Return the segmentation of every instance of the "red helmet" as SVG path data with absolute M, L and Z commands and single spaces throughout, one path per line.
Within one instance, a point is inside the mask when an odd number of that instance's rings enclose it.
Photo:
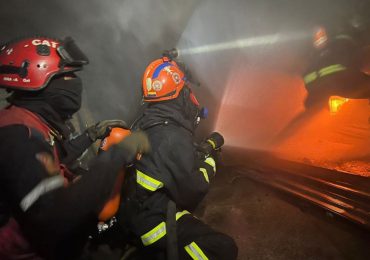
M 18 90 L 36 91 L 44 88 L 55 75 L 81 70 L 83 65 L 88 64 L 88 59 L 77 46 L 70 36 L 63 41 L 56 39 L 45 37 L 30 37 L 15 41 L 10 42 L 4 45 L 0 49 L 0 87 Z
M 180 69 L 176 62 L 164 57 L 152 62 L 146 69 L 143 76 L 143 80 L 142 84 L 143 90 L 144 101 L 149 102 L 154 102 L 174 99 L 178 97 L 179 94 L 185 84 L 185 76 L 184 72 Z

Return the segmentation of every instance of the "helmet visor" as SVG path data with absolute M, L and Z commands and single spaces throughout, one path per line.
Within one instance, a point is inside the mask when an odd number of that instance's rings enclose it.
M 63 42 L 57 49 L 58 54 L 61 56 L 63 64 L 69 66 L 80 66 L 85 65 L 89 63 L 89 61 L 87 57 L 75 43 L 73 39 L 71 37 L 67 37 Z

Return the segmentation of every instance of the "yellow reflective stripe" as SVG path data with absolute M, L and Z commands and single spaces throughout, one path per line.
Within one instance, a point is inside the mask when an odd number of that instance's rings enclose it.
M 320 77 L 335 73 L 341 71 L 345 70 L 347 68 L 340 64 L 336 64 L 334 65 L 333 65 L 320 69 L 319 73 Z
M 216 144 L 213 140 L 209 139 L 208 138 L 207 142 L 210 143 L 214 150 L 215 148 L 216 150 Z
M 143 242 L 144 246 L 147 246 L 154 243 L 166 235 L 166 226 L 165 222 L 162 222 L 154 228 L 152 230 L 141 236 L 142 244 Z
M 208 260 L 208 258 L 199 247 L 195 242 L 192 242 L 192 243 L 186 246 L 185 247 L 186 252 L 191 256 L 193 260 Z
M 349 40 L 353 42 L 354 42 L 354 39 L 348 35 L 340 34 L 342 35 L 339 35 L 335 36 L 335 39 L 344 40 L 342 39 L 346 40 Z
M 340 64 L 335 64 L 323 68 L 318 71 L 319 72 L 315 71 L 310 73 L 304 76 L 304 80 L 305 84 L 308 84 L 314 81 L 319 77 L 323 77 L 340 71 L 346 70 L 346 67 Z
M 215 160 L 211 157 L 209 157 L 205 159 L 205 162 L 211 166 L 213 167 L 214 172 L 216 172 L 216 164 Z
M 146 246 L 151 245 L 166 235 L 166 226 L 165 222 L 162 222 L 154 228 L 140 237 L 145 247 Z M 190 214 L 191 213 L 186 210 L 179 212 L 176 213 L 176 221 L 186 214 Z
M 310 73 L 305 76 L 304 75 L 304 80 L 305 84 L 308 84 L 312 82 L 317 79 L 318 76 L 316 72 L 312 72 Z
M 164 186 L 163 183 L 149 176 L 138 170 L 136 170 L 136 179 L 137 183 L 141 185 L 143 187 L 151 191 L 154 191 Z
M 186 210 L 185 210 L 181 212 L 177 212 L 176 215 L 176 221 L 182 217 L 183 216 L 187 214 L 189 214 L 191 213 Z
M 209 179 L 207 171 L 205 168 L 200 168 L 199 170 L 203 173 L 205 179 L 209 184 Z

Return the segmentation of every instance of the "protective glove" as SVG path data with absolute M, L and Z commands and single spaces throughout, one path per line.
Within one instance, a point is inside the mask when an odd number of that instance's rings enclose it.
M 144 132 L 140 131 L 136 131 L 138 132 L 133 132 L 121 142 L 115 145 L 115 147 L 119 149 L 124 159 L 123 160 L 125 165 L 132 163 L 132 162 L 143 154 L 149 152 L 150 148 L 150 144 L 147 136 Z
M 98 139 L 102 139 L 108 136 L 110 132 L 113 127 L 120 127 L 126 129 L 128 129 L 127 123 L 121 120 L 103 120 L 90 127 L 86 129 L 86 132 L 90 139 L 94 142 Z
M 209 183 L 210 179 L 212 179 L 216 174 L 216 163 L 213 157 L 211 156 L 209 156 L 203 160 L 202 159 L 199 163 L 199 170 L 203 175 L 206 181 Z

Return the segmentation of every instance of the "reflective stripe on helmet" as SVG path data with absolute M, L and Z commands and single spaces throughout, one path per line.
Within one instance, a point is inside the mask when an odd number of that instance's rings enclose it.
M 165 222 L 162 222 L 148 232 L 141 236 L 141 239 L 144 246 L 146 246 L 150 245 L 154 243 L 166 235 L 166 226 Z M 176 215 L 176 221 L 186 214 L 190 214 L 188 211 L 184 210 L 185 211 L 177 212 Z
M 208 260 L 208 258 L 199 247 L 195 242 L 192 242 L 192 243 L 184 247 L 186 251 L 192 258 L 192 259 L 197 260 Z
M 168 66 L 172 66 L 174 65 L 168 62 L 166 62 L 157 67 L 153 74 L 152 79 L 154 79 L 158 77 L 160 72 L 161 72 L 161 70 Z
M 164 185 L 163 183 L 149 176 L 138 170 L 136 170 L 136 179 L 137 183 L 147 190 L 154 191 L 158 189 L 163 187 Z

